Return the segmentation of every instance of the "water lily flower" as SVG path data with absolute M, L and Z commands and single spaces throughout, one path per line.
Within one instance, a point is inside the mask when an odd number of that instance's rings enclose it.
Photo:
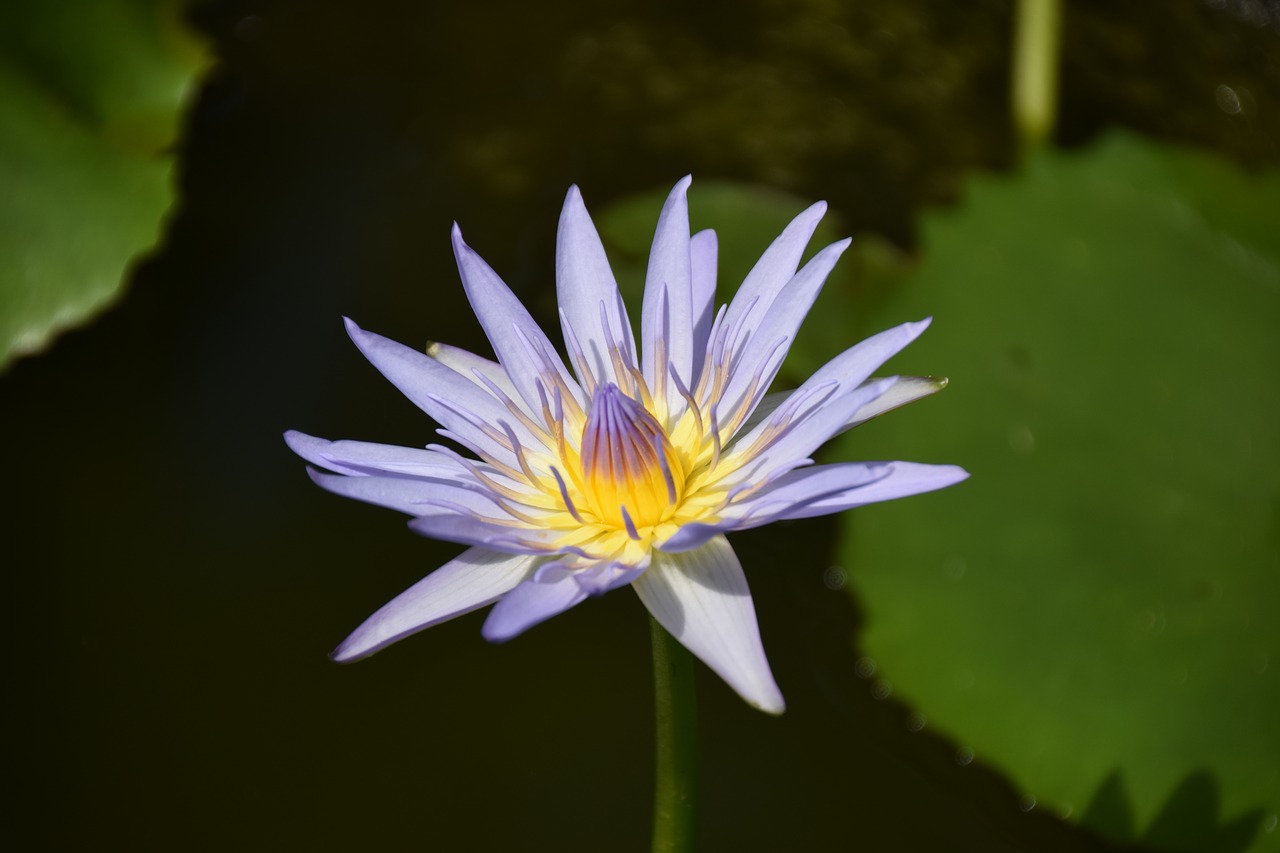
M 812 453 L 827 440 L 865 420 L 938 390 L 946 381 L 914 377 L 870 378 L 874 370 L 925 330 L 929 320 L 897 326 L 845 350 L 792 392 L 767 393 L 800 325 L 849 239 L 827 246 L 801 267 L 803 253 L 826 207 L 819 202 L 797 216 L 761 257 L 728 305 L 714 308 L 718 240 L 711 230 L 690 235 L 685 178 L 676 185 L 662 208 L 650 254 L 637 341 L 598 234 L 575 186 L 568 191 L 557 236 L 556 283 L 567 366 L 554 345 L 496 273 L 465 243 L 456 224 L 451 236 L 463 286 L 498 360 L 437 343 L 422 353 L 346 322 L 350 337 L 369 361 L 467 453 L 437 443 L 418 449 L 287 433 L 288 446 L 315 466 L 313 480 L 328 491 L 407 513 L 414 532 L 471 547 L 379 609 L 332 653 L 337 662 L 359 659 L 422 629 L 494 603 L 481 632 L 490 641 L 505 641 L 589 598 L 629 584 L 657 621 L 752 705 L 780 714 L 785 704 L 767 663 L 747 582 L 725 534 L 781 520 L 821 515 L 948 486 L 968 476 L 957 466 L 891 462 L 813 464 Z

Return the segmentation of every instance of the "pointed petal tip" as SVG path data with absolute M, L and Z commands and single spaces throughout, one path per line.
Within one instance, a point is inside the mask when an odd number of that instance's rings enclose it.
M 584 218 L 590 220 L 582 194 L 577 184 L 571 184 L 567 192 L 562 207 L 558 227 L 558 233 L 563 236 L 564 232 L 571 224 L 576 225 Z
M 348 644 L 345 640 L 344 642 L 331 651 L 328 656 L 330 661 L 334 663 L 341 664 L 351 663 L 362 658 L 364 655 L 353 654 L 348 649 Z
M 459 224 L 455 221 L 451 226 L 450 237 L 455 256 L 460 263 L 463 254 L 470 251 L 470 247 L 464 241 Z
M 288 448 L 296 454 L 309 460 L 318 452 L 332 443 L 327 440 L 315 437 L 297 430 L 288 430 L 282 435 Z
M 780 716 L 785 712 L 786 708 L 785 701 L 779 692 L 776 696 L 771 696 L 757 701 L 747 700 L 749 705 L 756 709 L 772 716 Z
M 362 626 L 350 634 L 330 652 L 328 656 L 331 662 L 338 664 L 349 664 L 367 658 L 386 647 L 395 640 L 372 643 L 369 643 Z

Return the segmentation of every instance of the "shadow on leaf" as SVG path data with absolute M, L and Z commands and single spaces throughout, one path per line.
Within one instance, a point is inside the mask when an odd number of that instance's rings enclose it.
M 1264 816 L 1263 810 L 1254 809 L 1229 822 L 1219 823 L 1221 800 L 1219 784 L 1211 772 L 1201 769 L 1192 772 L 1179 783 L 1143 835 L 1136 837 L 1133 807 L 1120 771 L 1115 770 L 1104 780 L 1087 807 L 1081 822 L 1086 826 L 1108 837 L 1125 842 L 1137 842 L 1141 847 L 1162 851 L 1195 851 L 1199 853 L 1240 853 L 1248 848 L 1257 834 Z

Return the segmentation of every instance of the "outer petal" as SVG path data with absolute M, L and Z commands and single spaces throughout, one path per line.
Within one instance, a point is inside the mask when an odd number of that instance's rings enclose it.
M 308 473 L 316 484 L 332 493 L 403 512 L 412 516 L 435 515 L 480 515 L 492 518 L 510 519 L 509 515 L 482 486 L 457 480 L 391 476 L 351 476 L 324 473 L 308 468 Z
M 834 381 L 838 383 L 837 394 L 841 394 L 862 384 L 886 361 L 916 339 L 931 324 L 931 317 L 914 323 L 905 323 L 865 339 L 834 358 L 813 374 L 801 387 L 819 385 Z
M 331 656 L 334 661 L 347 662 L 367 656 L 409 635 L 489 604 L 517 585 L 532 572 L 540 559 L 527 556 L 514 556 L 473 548 L 430 574 L 382 607 L 335 649 Z
M 350 440 L 330 441 L 318 438 L 296 431 L 290 430 L 284 434 L 285 441 L 292 450 L 309 462 L 339 473 L 356 476 L 367 476 L 379 473 L 443 479 L 454 479 L 466 470 L 454 459 L 437 451 Z
M 801 507 L 828 496 L 838 495 L 875 482 L 890 475 L 894 469 L 892 463 L 839 463 L 804 468 L 785 473 L 760 491 L 738 500 L 719 513 L 720 519 L 714 523 L 687 523 L 658 547 L 662 550 L 673 553 L 688 551 L 701 546 L 715 536 L 724 533 L 761 526 L 782 518 L 801 517 L 792 514 Z
M 775 515 L 776 519 L 795 519 L 829 514 L 860 506 L 923 493 L 943 488 L 965 480 L 969 475 L 964 469 L 953 465 L 931 465 L 907 462 L 893 462 L 887 464 L 892 468 L 888 475 L 869 483 L 826 495 L 815 500 L 797 502 L 793 508 Z M 798 481 L 794 485 L 802 490 L 803 484 Z M 800 475 L 808 472 L 792 472 Z
M 455 224 L 452 231 L 453 246 L 463 284 L 470 302 L 502 366 L 526 403 L 535 410 L 542 408 L 537 385 L 542 384 L 547 397 L 553 392 L 548 385 L 548 377 L 558 377 L 582 404 L 583 398 L 577 383 L 571 379 L 558 354 L 544 333 L 517 298 L 482 258 L 464 242 L 459 227 Z
M 502 598 L 488 615 L 481 633 L 489 642 L 502 642 L 512 639 L 532 627 L 584 601 L 589 595 L 573 578 L 573 572 L 560 563 L 551 563 L 543 566 Z
M 794 468 L 843 427 L 857 411 L 883 394 L 897 381 L 895 376 L 862 386 L 835 398 L 827 397 L 823 386 L 812 388 L 803 385 L 761 425 L 746 435 L 735 439 L 727 459 L 741 459 L 741 470 L 726 477 L 726 483 L 740 485 L 747 481 L 775 475 L 785 468 Z M 767 441 L 763 448 L 757 445 Z M 778 437 L 769 440 L 770 434 Z
M 785 708 L 784 700 L 774 680 L 764 653 L 752 600 L 741 566 L 726 539 L 721 536 L 713 539 L 697 550 L 681 554 L 654 553 L 651 567 L 632 584 L 642 601 L 657 621 L 722 678 L 750 704 L 769 713 L 780 714 Z
M 795 274 L 804 251 L 827 208 L 826 202 L 818 202 L 796 216 L 760 258 L 738 289 L 726 312 L 726 323 L 731 327 L 742 327 L 747 333 L 766 316 L 781 289 Z
M 586 209 L 577 186 L 569 189 L 562 212 L 557 235 L 556 264 L 557 294 L 566 344 L 572 350 L 575 339 L 596 381 L 618 381 L 609 352 L 609 340 L 614 341 L 630 363 L 635 363 L 635 346 L 629 319 L 597 231 Z
M 550 555 L 564 553 L 583 554 L 580 549 L 560 546 L 559 542 L 562 536 L 560 532 L 546 529 L 504 525 L 453 513 L 438 513 L 414 518 L 408 523 L 411 529 L 424 536 L 511 554 L 537 554 Z
M 510 377 L 500 364 L 460 348 L 433 341 L 426 349 L 427 355 L 488 391 L 490 387 L 481 377 L 500 389 L 512 400 L 521 404 L 526 411 L 532 411 L 524 402 Z
M 881 415 L 938 392 L 947 387 L 948 381 L 946 377 L 928 377 L 900 376 L 896 382 L 878 398 L 859 408 L 839 431 L 843 432 Z M 766 394 L 740 428 L 741 433 L 746 434 L 761 424 L 792 395 L 793 391 L 781 391 Z
M 734 356 L 734 366 L 722 398 L 734 409 L 743 404 L 743 397 L 754 384 L 753 398 L 744 402 L 752 409 L 767 390 L 777 373 L 801 324 L 838 259 L 852 242 L 847 238 L 823 249 L 788 282 L 763 318 L 746 334 L 739 333 L 738 352 Z M 722 415 L 728 410 L 720 409 Z
M 688 388 L 696 387 L 709 339 L 714 316 L 718 257 L 718 241 L 715 231 L 708 229 L 694 234 L 690 242 L 693 321 L 693 363 L 694 373 Z
M 687 176 L 678 182 L 669 195 L 660 214 L 648 263 L 641 321 L 643 348 L 641 369 L 650 389 L 657 389 L 659 380 L 668 384 L 667 400 L 677 408 L 683 410 L 682 399 L 659 361 L 658 352 L 665 352 L 667 363 L 688 387 L 693 373 L 694 345 L 690 233 L 686 194 L 692 179 Z
M 948 380 L 944 377 L 924 377 L 902 376 L 892 386 L 876 399 L 859 408 L 848 422 L 841 428 L 840 433 L 878 416 L 940 391 L 947 386 Z
M 364 331 L 348 318 L 347 330 L 359 349 L 377 369 L 416 405 L 445 427 L 465 445 L 475 452 L 513 467 L 519 464 L 504 440 L 491 435 L 492 425 L 509 422 L 524 447 L 537 447 L 542 443 L 521 424 L 501 402 L 490 393 L 429 356 L 379 335 Z M 482 428 L 480 424 L 489 424 L 489 429 Z

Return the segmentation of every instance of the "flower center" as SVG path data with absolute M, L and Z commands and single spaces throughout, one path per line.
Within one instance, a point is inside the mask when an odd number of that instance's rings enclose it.
M 583 484 L 589 504 L 600 520 L 630 530 L 657 525 L 670 517 L 681 497 L 685 479 L 684 472 L 661 425 L 641 404 L 626 395 L 613 383 L 598 386 L 591 401 L 589 415 L 583 431 L 581 449 Z

